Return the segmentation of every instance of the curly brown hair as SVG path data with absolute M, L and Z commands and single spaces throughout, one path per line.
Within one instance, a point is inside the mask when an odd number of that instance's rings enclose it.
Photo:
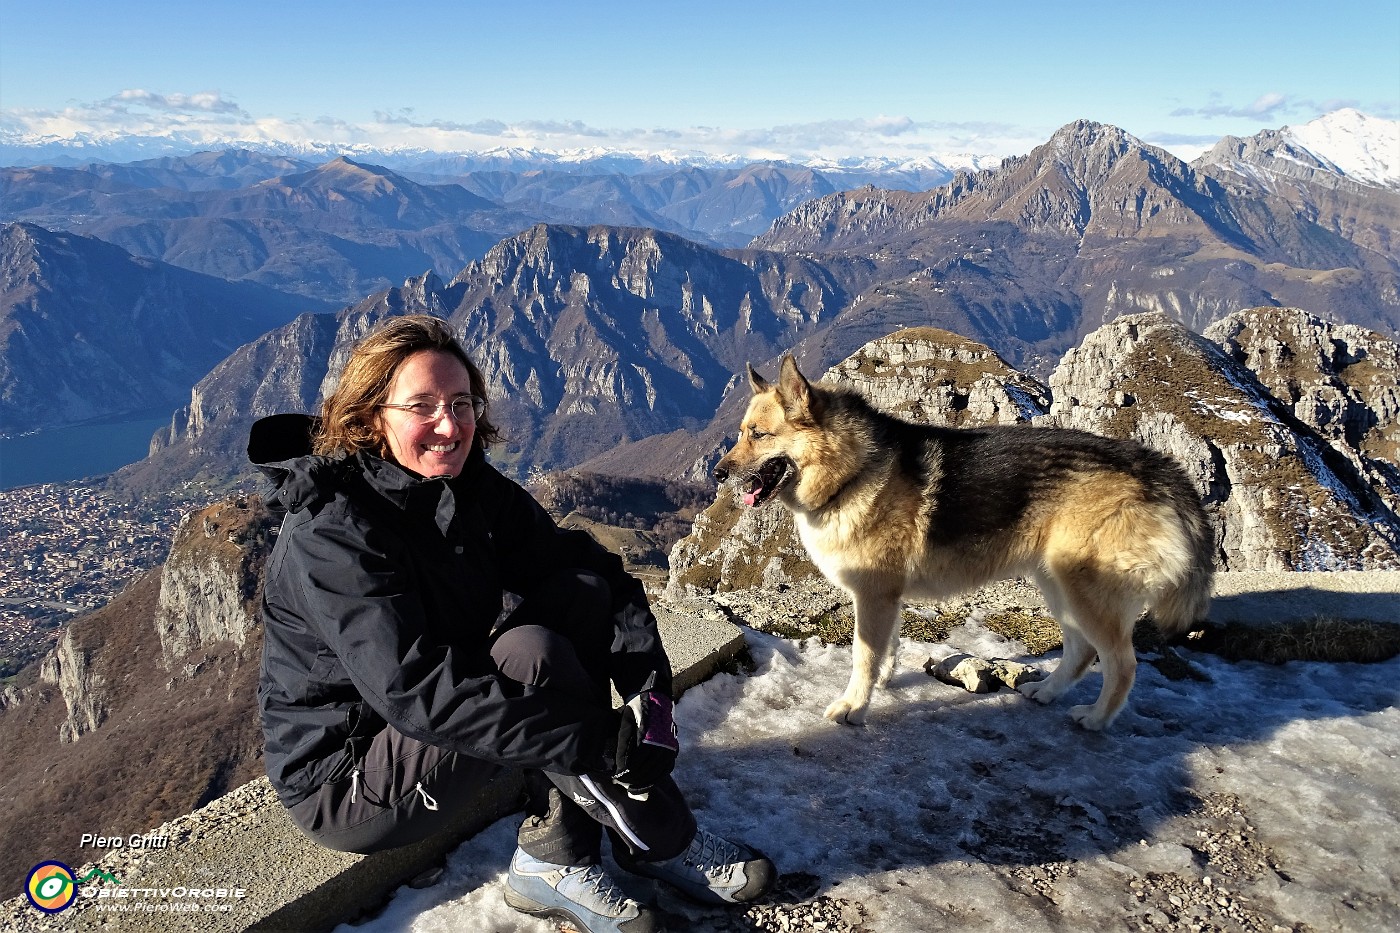
M 378 408 L 386 400 L 398 368 L 413 354 L 426 350 L 449 353 L 462 362 L 468 372 L 472 393 L 487 400 L 485 377 L 470 359 L 445 321 L 428 315 L 406 315 L 388 320 L 363 338 L 352 350 L 335 389 L 323 401 L 319 427 L 313 439 L 313 452 L 323 455 L 352 455 L 364 449 L 388 457 L 387 439 L 379 425 Z M 477 421 L 472 447 L 482 449 L 501 441 L 500 432 L 489 420 L 489 407 Z

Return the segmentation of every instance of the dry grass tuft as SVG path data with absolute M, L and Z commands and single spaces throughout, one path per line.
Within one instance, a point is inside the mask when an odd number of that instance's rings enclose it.
M 981 622 L 985 627 L 1007 638 L 1020 641 L 1032 656 L 1041 656 L 1062 646 L 1062 636 L 1058 625 L 1053 618 L 1045 614 L 1018 607 L 1012 607 L 988 614 Z

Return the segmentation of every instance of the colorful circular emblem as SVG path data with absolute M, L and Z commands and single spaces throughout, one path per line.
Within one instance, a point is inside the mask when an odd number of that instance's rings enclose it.
M 49 913 L 56 913 L 70 906 L 77 897 L 77 886 L 73 870 L 63 863 L 55 861 L 47 861 L 36 865 L 29 873 L 26 884 L 26 893 L 31 903 L 40 910 Z

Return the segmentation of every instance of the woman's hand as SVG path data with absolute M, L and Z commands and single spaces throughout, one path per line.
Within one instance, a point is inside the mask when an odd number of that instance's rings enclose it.
M 647 789 L 673 771 L 679 749 L 679 744 L 673 716 L 673 703 L 669 696 L 654 689 L 633 696 L 619 711 L 619 726 L 614 780 L 625 788 L 630 796 L 644 798 Z

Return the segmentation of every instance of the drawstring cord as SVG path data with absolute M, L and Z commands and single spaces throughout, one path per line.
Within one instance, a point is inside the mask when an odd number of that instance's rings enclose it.
M 421 782 L 416 783 L 414 789 L 420 796 L 426 809 L 436 812 L 439 808 L 439 804 L 424 788 Z M 361 772 L 359 768 L 352 770 L 352 789 L 350 799 L 351 804 L 356 802 L 357 798 Z

